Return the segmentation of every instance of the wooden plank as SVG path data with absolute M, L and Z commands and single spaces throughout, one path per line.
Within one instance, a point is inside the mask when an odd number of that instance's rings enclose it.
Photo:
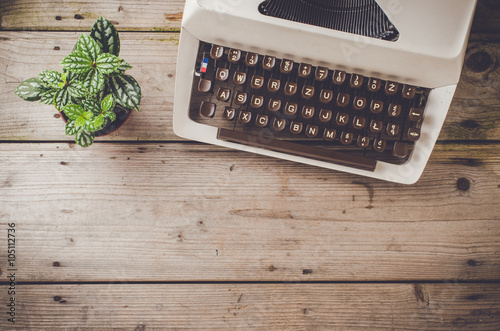
M 498 92 L 500 88 L 500 70 L 497 70 L 497 59 L 500 59 L 500 49 L 498 41 L 492 42 L 486 36 L 482 35 L 475 40 L 470 39 L 459 84 L 442 132 L 439 138 L 444 140 L 467 139 L 491 139 L 498 140 L 500 133 L 498 126 L 500 122 L 500 96 Z
M 399 281 L 456 279 L 465 280 L 500 280 L 500 205 L 500 145 L 442 145 L 434 152 L 422 179 L 414 186 L 399 185 L 215 147 L 192 144 L 97 144 L 90 149 L 64 144 L 4 144 L 0 144 L 0 217 L 2 224 L 16 223 L 18 242 L 18 281 L 117 281 L 200 280 L 282 281 L 324 280 L 333 281 Z M 0 268 L 4 274 L 7 267 L 6 250 L 0 250 Z M 6 236 L 0 236 L 0 247 L 6 247 Z
M 79 30 L 86 31 L 90 29 L 97 18 L 102 15 L 114 23 L 117 29 L 129 31 L 179 31 L 184 7 L 185 0 L 170 0 L 166 1 L 158 0 L 137 1 L 131 0 L 113 0 L 104 2 L 95 0 L 78 0 L 69 2 L 57 0 L 48 1 L 42 0 L 3 0 L 0 4 L 0 30 Z
M 214 330 L 238 329 L 275 330 L 368 330 L 479 330 L 483 331 L 500 329 L 500 284 L 461 284 L 457 283 L 413 284 L 143 284 L 110 283 L 98 285 L 18 285 L 16 293 L 16 329 L 44 330 L 95 329 L 175 330 L 179 329 Z M 3 329 L 12 327 L 3 313 L 0 325 Z M 0 294 L 3 303 L 8 302 L 4 286 Z M 7 312 L 8 307 L 2 305 L 1 312 Z
M 58 63 L 72 48 L 79 34 L 75 32 L 0 32 L 0 140 L 42 141 L 70 140 L 71 138 L 64 135 L 64 127 L 54 107 L 23 101 L 12 93 L 20 82 L 36 75 L 44 69 L 62 70 Z M 173 96 L 178 42 L 178 34 L 161 33 L 122 33 L 122 57 L 135 67 L 129 72 L 140 82 L 143 92 L 142 113 L 134 115 L 124 128 L 102 140 L 179 140 L 172 131 Z M 500 46 L 496 41 L 491 42 L 480 40 L 471 42 L 461 81 L 440 138 L 444 140 L 497 140 L 500 135 L 500 66 L 496 66 L 496 59 L 500 57 Z
M 146 0 L 139 2 L 131 0 L 109 0 L 105 2 L 93 0 L 78 0 L 69 2 L 54 0 L 3 0 L 0 4 L 0 30 L 88 30 L 98 16 L 103 16 L 113 21 L 119 30 L 134 31 L 166 31 L 179 30 L 180 26 L 184 4 L 184 0 L 175 0 L 161 1 Z M 497 1 L 491 0 L 479 0 L 473 24 L 472 31 L 480 33 L 486 32 L 491 33 L 500 31 L 500 7 Z M 237 1 L 226 1 L 221 3 L 222 8 L 236 4 L 237 6 Z
M 493 0 L 478 0 L 474 19 L 472 27 L 472 33 L 496 33 L 500 32 L 500 2 Z

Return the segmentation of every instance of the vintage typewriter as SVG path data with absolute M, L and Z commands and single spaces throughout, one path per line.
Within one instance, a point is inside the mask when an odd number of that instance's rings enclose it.
M 174 109 L 174 132 L 181 137 L 336 170 L 407 184 L 416 182 L 425 167 L 443 124 L 459 80 L 469 32 L 476 4 L 476 0 L 266 0 L 187 0 L 183 17 L 177 69 Z

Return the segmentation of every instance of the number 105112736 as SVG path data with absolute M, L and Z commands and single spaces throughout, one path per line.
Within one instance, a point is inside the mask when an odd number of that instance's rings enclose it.
M 9 268 L 15 268 L 16 255 L 15 248 L 16 244 L 15 231 L 15 223 L 10 223 L 9 222 L 7 231 L 8 251 L 8 264 Z

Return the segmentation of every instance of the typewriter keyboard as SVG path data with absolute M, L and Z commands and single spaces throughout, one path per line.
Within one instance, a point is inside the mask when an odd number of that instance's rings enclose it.
M 277 151 L 369 170 L 373 170 L 377 160 L 401 165 L 407 161 L 412 151 L 414 143 L 420 138 L 421 126 L 429 89 L 347 72 L 336 68 L 328 68 L 290 59 L 280 58 L 212 44 L 200 42 L 191 96 L 190 118 L 199 123 L 219 127 L 218 138 L 224 140 L 265 148 Z

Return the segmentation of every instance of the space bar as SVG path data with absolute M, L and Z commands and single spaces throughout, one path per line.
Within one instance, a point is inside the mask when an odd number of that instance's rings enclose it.
M 281 140 L 264 138 L 251 134 L 220 128 L 219 127 L 217 138 L 220 140 L 234 142 L 268 149 L 276 151 L 329 162 L 342 165 L 359 168 L 370 171 L 374 171 L 376 164 L 376 160 L 361 156 L 353 155 L 346 153 L 324 149 L 313 146 L 308 146 Z

